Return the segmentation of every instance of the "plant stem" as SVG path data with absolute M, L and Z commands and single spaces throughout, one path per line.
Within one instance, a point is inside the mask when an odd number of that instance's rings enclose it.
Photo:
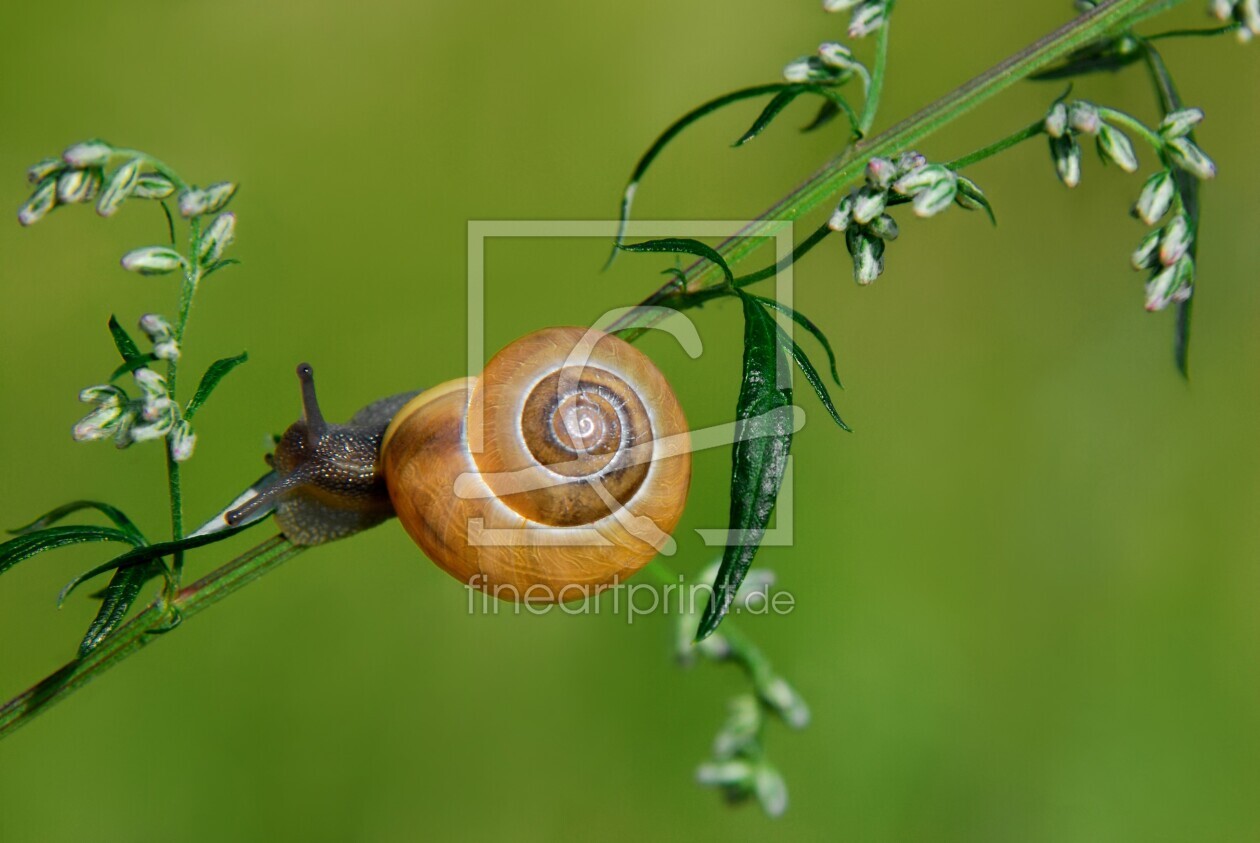
M 907 149 L 1023 79 L 1088 44 L 1150 16 L 1155 7 L 1164 12 L 1185 0 L 1162 0 L 1152 5 L 1151 0 L 1110 0 L 1085 13 L 875 137 L 859 143 L 832 159 L 803 183 L 717 249 L 730 265 L 740 261 L 761 245 L 761 241 L 830 199 L 859 178 L 871 157 L 891 155 Z M 687 296 L 725 284 L 720 269 L 706 261 L 697 261 L 685 269 L 686 286 L 678 290 L 673 280 L 648 299 L 658 303 L 684 300 Z M 635 338 L 667 316 L 667 309 L 633 309 L 616 320 L 609 328 L 627 339 Z
M 877 36 L 875 58 L 859 124 L 859 129 L 862 135 L 866 135 L 874 123 L 880 103 L 886 75 L 888 49 L 890 37 L 891 18 L 879 30 Z
M 1043 120 L 1039 120 L 1006 137 L 980 149 L 949 162 L 944 166 L 957 171 L 994 156 L 1016 145 L 1044 133 Z
M 155 636 L 170 629 L 170 618 L 185 619 L 200 612 L 306 549 L 292 544 L 279 535 L 261 543 L 176 594 L 169 604 L 161 600 L 154 602 L 129 622 L 121 627 L 87 655 L 72 661 L 0 708 L 0 739 L 4 738 L 56 703 L 83 687 L 99 675 L 149 644 Z

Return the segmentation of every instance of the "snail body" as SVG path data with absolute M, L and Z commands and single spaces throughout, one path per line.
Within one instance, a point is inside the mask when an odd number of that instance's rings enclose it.
M 280 439 L 271 463 L 274 468 L 222 516 L 226 526 L 245 523 L 274 511 L 281 531 L 296 544 L 319 544 L 374 526 L 396 514 L 407 532 L 433 562 L 464 583 L 504 599 L 551 603 L 587 596 L 634 573 L 672 541 L 669 536 L 681 516 L 690 480 L 690 443 L 683 411 L 665 377 L 644 354 L 616 337 L 588 328 L 550 328 L 525 336 L 497 353 L 479 376 L 450 381 L 422 392 L 396 395 L 370 404 L 344 425 L 328 424 L 319 410 L 310 366 L 299 366 L 304 414 Z

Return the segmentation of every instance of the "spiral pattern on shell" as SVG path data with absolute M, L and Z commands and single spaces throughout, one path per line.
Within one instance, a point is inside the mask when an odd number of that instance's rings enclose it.
M 496 354 L 480 377 L 449 382 L 419 395 L 398 413 L 386 434 L 381 456 L 391 499 L 405 528 L 432 560 L 462 581 L 506 599 L 551 602 L 580 598 L 632 574 L 661 550 L 681 515 L 690 479 L 689 439 L 683 411 L 663 375 L 644 354 L 614 336 L 583 328 L 551 328 L 525 336 Z

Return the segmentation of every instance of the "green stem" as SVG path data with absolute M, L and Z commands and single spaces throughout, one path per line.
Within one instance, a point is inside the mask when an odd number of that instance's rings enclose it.
M 1172 30 L 1142 37 L 1147 42 L 1176 38 L 1195 37 L 1214 37 L 1238 31 L 1242 27 L 1241 23 L 1237 22 L 1217 28 Z
M 1039 120 L 1006 137 L 980 149 L 949 162 L 945 166 L 957 171 L 994 156 L 1016 145 L 1043 133 L 1044 129 L 1043 121 Z
M 877 136 L 852 147 L 835 158 L 737 234 L 717 247 L 729 265 L 738 262 L 758 247 L 761 239 L 769 237 L 830 199 L 859 178 L 871 157 L 892 155 L 909 148 L 1011 86 L 1097 39 L 1129 27 L 1137 20 L 1150 16 L 1151 0 L 1111 0 L 1078 17 Z M 697 261 L 685 269 L 686 287 L 669 291 L 674 281 L 658 290 L 662 300 L 683 300 L 687 295 L 721 286 L 725 282 L 720 270 L 706 261 Z M 661 309 L 633 309 L 617 319 L 609 329 L 631 340 L 666 317 Z M 1162 12 L 1185 0 L 1164 0 L 1156 4 Z
M 859 124 L 859 129 L 862 135 L 866 135 L 874 123 L 880 103 L 886 75 L 892 9 L 890 3 L 889 18 L 879 30 L 877 36 L 875 58 Z
M 87 655 L 72 661 L 0 708 L 0 740 L 55 704 L 86 685 L 99 675 L 149 644 L 159 634 L 169 629 L 171 618 L 187 619 L 277 567 L 303 550 L 279 535 L 256 546 L 176 594 L 170 602 L 156 601 L 110 636 Z

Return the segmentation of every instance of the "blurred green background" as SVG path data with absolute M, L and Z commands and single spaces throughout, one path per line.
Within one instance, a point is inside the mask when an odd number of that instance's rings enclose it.
M 1225 41 L 1168 44 L 1166 54 L 1188 98 L 1211 115 L 1199 137 L 1222 170 L 1206 201 L 1191 384 L 1171 366 L 1171 314 L 1144 314 L 1140 280 L 1125 264 L 1143 228 L 1125 215 L 1140 182 L 1088 159 L 1082 188 L 1063 190 L 1039 141 L 976 168 L 1002 226 L 959 212 L 905 226 L 875 287 L 856 289 L 841 245 L 828 242 L 797 269 L 796 301 L 836 342 L 847 387 L 839 405 L 857 433 L 842 435 L 802 391 L 810 422 L 795 444 L 795 545 L 760 554 L 798 601 L 793 615 L 743 622 L 815 709 L 808 732 L 773 731 L 769 751 L 789 781 L 792 805 L 782 821 L 727 806 L 692 780 L 741 678 L 729 667 L 675 668 L 666 618 L 467 616 L 463 589 L 424 560 L 396 524 L 302 556 L 138 656 L 0 745 L 0 837 L 6 840 L 441 839 L 841 839 L 871 841 L 1253 840 L 1260 837 L 1260 620 L 1259 294 L 1256 283 L 1260 52 Z M 252 361 L 232 375 L 200 418 L 201 443 L 186 472 L 189 520 L 210 514 L 259 473 L 267 436 L 298 416 L 295 362 L 317 366 L 325 410 L 336 419 L 378 396 L 443 380 L 462 372 L 467 220 L 607 218 L 635 158 L 669 121 L 710 95 L 776 78 L 783 63 L 843 29 L 813 2 L 425 3 L 75 2 L 46 7 L 6 4 L 0 14 L 0 208 L 25 200 L 24 167 L 78 139 L 97 136 L 157 153 L 194 181 L 239 180 L 237 268 L 208 281 L 193 318 L 185 372 L 246 348 Z M 165 227 L 157 207 L 135 204 L 106 224 L 85 208 L 59 212 L 31 230 L 0 224 L 4 284 L 0 522 L 13 526 L 73 497 L 108 498 L 159 535 L 166 519 L 159 450 L 72 444 L 77 392 L 114 366 L 105 319 L 173 309 L 172 282 L 127 275 L 116 263 L 124 249 L 160 240 Z M 714 117 L 670 150 L 640 189 L 639 218 L 742 218 L 758 213 L 834 151 L 840 129 L 803 137 L 790 130 L 811 115 L 804 104 L 747 149 L 727 149 L 756 106 Z M 542 325 L 584 323 L 653 289 L 666 260 L 632 255 L 601 276 L 602 241 L 499 241 L 488 252 L 487 351 Z M 1067 19 L 1067 2 L 904 3 L 897 17 L 885 126 Z M 0 581 L 0 692 L 9 697 L 67 660 L 95 609 L 83 595 L 56 612 L 55 589 L 103 552 L 67 550 L 20 565 Z M 695 426 L 730 420 L 738 385 L 739 310 L 727 303 L 697 314 L 707 353 L 692 362 L 667 338 L 642 342 L 670 375 Z M 1021 86 L 922 146 L 934 158 L 961 154 L 1035 118 L 1061 87 Z M 695 573 L 711 558 L 693 530 L 724 523 L 729 454 L 701 453 L 675 566 Z M 1138 72 L 1080 82 L 1076 94 L 1153 115 L 1146 79 Z M 194 556 L 194 574 L 226 556 L 222 547 Z M 1203 23 L 1198 0 L 1173 19 Z

